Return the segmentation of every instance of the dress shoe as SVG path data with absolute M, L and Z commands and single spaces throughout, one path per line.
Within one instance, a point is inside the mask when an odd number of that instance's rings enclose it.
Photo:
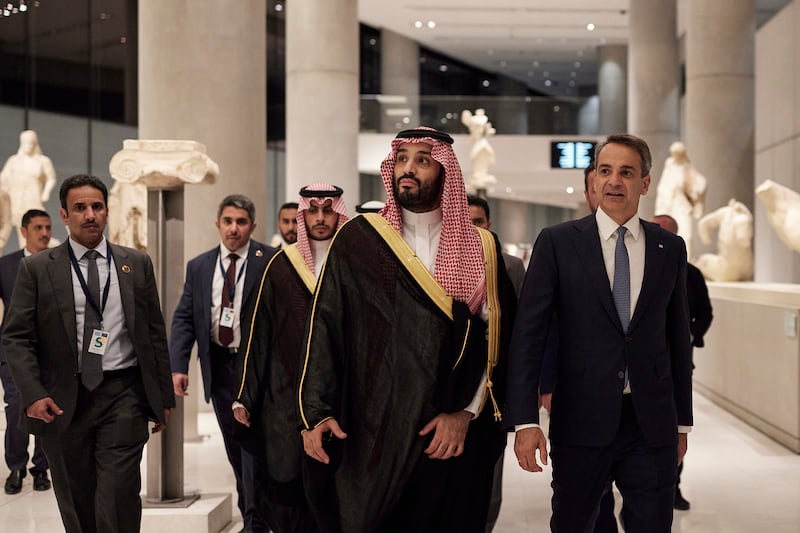
M 682 495 L 678 488 L 675 493 L 674 505 L 674 509 L 684 511 L 688 511 L 690 508 L 690 503 Z
M 5 482 L 4 490 L 6 494 L 16 494 L 20 492 L 22 488 L 22 479 L 25 477 L 26 473 L 24 470 L 12 470 Z
M 49 479 L 46 471 L 41 472 L 33 472 L 33 489 L 36 491 L 45 491 L 51 489 L 51 482 Z

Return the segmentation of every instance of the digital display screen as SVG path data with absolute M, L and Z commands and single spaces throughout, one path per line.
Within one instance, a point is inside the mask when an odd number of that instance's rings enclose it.
M 585 141 L 553 141 L 551 144 L 551 168 L 572 169 L 583 169 L 588 167 L 594 155 L 595 142 Z

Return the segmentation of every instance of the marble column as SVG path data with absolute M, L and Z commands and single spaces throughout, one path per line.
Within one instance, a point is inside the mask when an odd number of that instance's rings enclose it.
M 648 141 L 653 160 L 650 190 L 640 201 L 640 215 L 647 218 L 653 215 L 657 183 L 665 161 L 669 154 L 669 145 L 679 137 L 679 106 L 680 74 L 677 33 L 677 11 L 676 0 L 631 0 L 629 11 L 630 34 L 628 59 L 629 70 L 628 131 Z
M 753 211 L 754 138 L 755 118 L 754 88 L 755 22 L 755 0 L 741 0 L 734 2 L 722 0 L 694 0 L 687 2 L 686 59 L 686 106 L 685 143 L 694 166 L 707 177 L 706 213 L 728 204 L 730 198 L 736 198 Z
M 599 107 L 599 125 L 600 133 L 604 135 L 628 131 L 627 120 L 628 47 L 624 45 L 606 45 L 598 48 L 598 85 Z
M 219 201 L 228 194 L 244 193 L 255 202 L 258 217 L 266 210 L 266 7 L 264 2 L 240 2 L 233 0 L 140 0 L 138 4 L 138 113 L 139 137 L 143 139 L 187 139 L 201 142 L 220 167 L 220 178 L 215 185 L 188 186 L 183 191 L 183 234 L 177 241 L 183 242 L 183 259 L 188 260 L 219 243 L 219 235 L 214 225 Z M 196 414 L 203 395 L 199 377 L 195 372 L 190 385 L 193 392 L 184 403 L 187 438 L 197 438 Z M 253 237 L 264 241 L 266 224 L 261 224 Z M 176 277 L 183 279 L 184 264 L 175 264 L 170 267 L 181 272 Z M 174 309 L 177 303 L 164 300 L 164 309 Z M 165 317 L 169 325 L 172 316 L 169 311 Z
M 380 38 L 381 48 L 381 95 L 390 99 L 381 105 L 381 132 L 390 133 L 420 125 L 419 106 L 420 77 L 419 56 L 419 47 L 416 42 L 402 35 L 387 29 L 382 29 Z M 407 110 L 408 113 L 399 114 L 400 110 Z
M 359 27 L 356 0 L 304 0 L 286 5 L 286 170 L 287 197 L 294 199 L 302 186 L 321 180 L 342 187 L 347 207 L 351 213 L 359 200 L 359 177 L 357 165 L 359 122 Z

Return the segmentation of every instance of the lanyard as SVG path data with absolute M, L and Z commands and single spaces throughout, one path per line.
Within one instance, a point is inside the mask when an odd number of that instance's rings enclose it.
M 229 300 L 232 307 L 233 305 L 235 294 L 235 290 L 244 273 L 247 260 L 247 257 L 243 260 L 237 277 L 236 282 L 233 287 L 229 287 L 229 283 L 227 273 L 223 267 L 221 254 L 219 254 L 218 259 L 220 271 L 222 275 L 223 281 L 223 290 L 227 288 L 229 296 Z
M 86 281 L 79 267 L 79 265 L 71 245 L 68 245 L 68 250 L 71 263 L 76 274 L 86 299 L 90 305 L 98 315 L 102 325 L 103 319 L 103 312 L 106 306 L 109 293 L 111 273 L 111 266 L 112 252 L 110 246 L 107 245 L 107 250 L 108 272 L 107 279 L 103 290 L 101 306 L 99 307 L 91 295 Z

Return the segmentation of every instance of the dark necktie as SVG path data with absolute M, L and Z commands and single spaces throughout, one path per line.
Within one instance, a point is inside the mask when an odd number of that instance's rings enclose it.
M 93 331 L 101 328 L 100 317 L 95 309 L 90 303 L 88 296 L 85 306 L 83 342 L 81 369 L 81 383 L 90 391 L 94 390 L 103 380 L 102 367 L 102 356 L 90 352 L 88 350 L 92 341 Z M 88 260 L 87 277 L 87 285 L 92 299 L 97 306 L 101 306 L 99 276 L 97 264 L 97 258 L 100 254 L 95 250 L 89 250 L 83 256 Z
M 613 287 L 612 292 L 614 301 L 624 332 L 627 333 L 630 322 L 630 272 L 629 259 L 624 240 L 626 229 L 624 226 L 620 226 L 617 231 L 618 235 L 615 248 L 614 261 L 614 270 Z
M 229 254 L 229 263 L 226 274 L 227 281 L 223 284 L 221 310 L 219 331 L 218 332 L 220 344 L 224 346 L 230 345 L 234 337 L 232 327 L 222 326 L 222 313 L 226 307 L 234 307 L 230 297 L 231 292 L 234 288 L 236 283 L 236 261 L 239 257 L 235 254 Z

